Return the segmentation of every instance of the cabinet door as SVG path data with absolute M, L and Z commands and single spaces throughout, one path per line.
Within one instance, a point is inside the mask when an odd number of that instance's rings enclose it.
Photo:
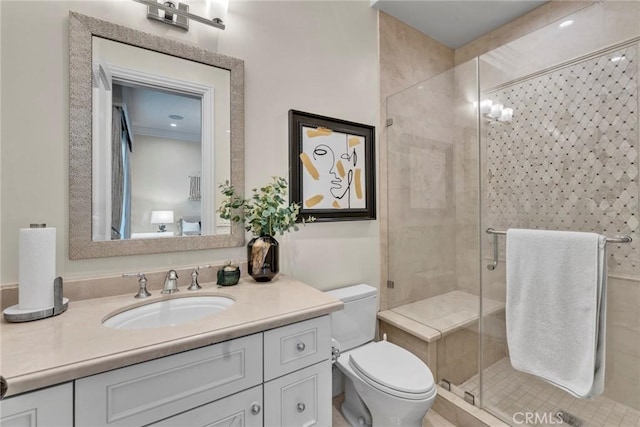
M 174 427 L 178 426 L 201 427 L 262 427 L 263 423 L 262 402 L 262 386 L 257 386 L 253 388 L 214 402 L 205 405 L 151 425 L 154 427 Z
M 319 317 L 264 332 L 264 351 L 265 357 L 264 380 L 268 381 L 294 371 L 331 358 L 331 330 L 330 315 Z
M 331 362 L 328 360 L 266 383 L 264 386 L 265 426 L 305 427 L 310 426 L 327 427 L 331 426 Z
M 72 383 L 64 384 L 8 398 L 0 401 L 0 427 L 67 427 L 73 425 L 73 388 Z
M 256 334 L 127 367 L 80 379 L 75 381 L 75 419 L 78 426 L 129 426 L 144 425 L 161 420 L 255 386 L 262 382 L 262 334 Z

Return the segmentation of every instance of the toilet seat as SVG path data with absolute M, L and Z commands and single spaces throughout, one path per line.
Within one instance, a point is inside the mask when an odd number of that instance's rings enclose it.
M 404 349 L 386 341 L 371 343 L 349 352 L 349 366 L 362 380 L 379 390 L 397 397 L 412 400 L 419 400 L 428 399 L 436 393 L 436 389 L 432 373 L 426 365 L 416 356 Z

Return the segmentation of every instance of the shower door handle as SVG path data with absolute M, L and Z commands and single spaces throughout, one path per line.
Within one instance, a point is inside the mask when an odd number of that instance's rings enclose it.
M 492 271 L 495 270 L 498 264 L 498 258 L 499 254 L 498 245 L 498 239 L 499 235 L 495 233 L 493 233 L 494 229 L 490 228 L 486 230 L 487 233 L 492 234 L 493 238 L 493 262 L 487 265 L 488 270 Z

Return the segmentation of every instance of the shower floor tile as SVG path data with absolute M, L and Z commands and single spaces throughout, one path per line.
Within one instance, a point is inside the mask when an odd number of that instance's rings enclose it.
M 558 419 L 552 416 L 561 410 L 569 413 L 584 421 L 583 427 L 640 427 L 640 411 L 625 406 L 605 397 L 600 396 L 592 400 L 584 400 L 575 398 L 554 386 L 532 376 L 515 370 L 511 366 L 508 358 L 504 358 L 485 369 L 484 379 L 485 383 L 484 406 L 492 412 L 496 412 L 508 423 L 515 424 L 545 426 L 558 425 Z M 479 396 L 478 374 L 458 386 L 463 390 Z M 538 423 L 521 423 L 522 413 L 538 413 Z M 544 423 L 545 415 L 551 422 Z M 565 423 L 560 425 L 569 425 Z

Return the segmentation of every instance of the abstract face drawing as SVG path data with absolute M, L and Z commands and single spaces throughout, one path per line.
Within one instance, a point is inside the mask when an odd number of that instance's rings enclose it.
M 300 159 L 304 168 L 303 183 L 305 198 L 303 202 L 306 209 L 324 209 L 365 208 L 366 202 L 363 192 L 363 185 L 365 173 L 364 167 L 359 163 L 359 159 L 364 159 L 364 137 L 337 132 L 324 128 L 303 128 L 303 150 L 300 155 Z

